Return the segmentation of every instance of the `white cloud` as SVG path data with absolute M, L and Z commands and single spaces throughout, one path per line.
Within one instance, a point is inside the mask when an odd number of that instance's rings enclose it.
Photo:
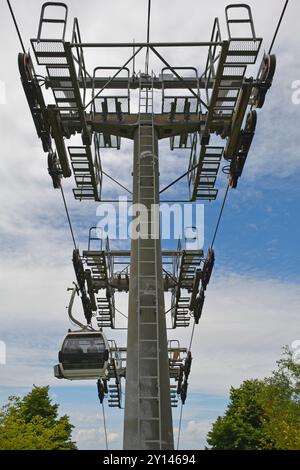
M 185 436 L 186 441 L 185 445 L 192 449 L 203 449 L 206 444 L 206 437 L 208 432 L 211 428 L 211 422 L 202 420 L 203 421 L 189 420 L 185 428 L 183 428 L 182 432 Z
M 196 436 L 200 435 L 204 432 L 208 432 L 207 431 L 209 428 L 209 423 L 202 422 L 198 422 L 194 420 L 192 420 L 188 422 L 187 427 L 187 432 Z
M 91 449 L 89 450 L 105 448 L 105 436 L 103 428 L 90 428 L 88 429 L 77 429 L 73 434 L 73 438 L 77 444 L 82 449 Z M 119 438 L 119 434 L 115 432 L 107 432 L 107 440 L 108 444 L 114 444 Z

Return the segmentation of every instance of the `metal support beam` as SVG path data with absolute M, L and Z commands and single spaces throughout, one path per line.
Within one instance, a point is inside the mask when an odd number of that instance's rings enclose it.
M 139 85 L 135 77 L 130 77 L 129 79 L 126 77 L 116 77 L 107 85 L 108 78 L 104 76 L 102 77 L 88 77 L 84 80 L 79 78 L 78 83 L 80 88 L 85 88 L 90 89 L 94 87 L 96 89 L 100 89 L 105 86 L 106 89 L 127 89 L 129 81 L 129 88 L 132 89 L 138 89 Z M 201 78 L 197 80 L 193 77 L 184 77 L 184 83 L 180 80 L 174 76 L 175 77 L 161 79 L 161 77 L 154 77 L 153 82 L 153 88 L 161 90 L 163 86 L 165 90 L 166 89 L 186 89 L 187 84 L 190 88 L 197 89 L 198 87 L 201 89 L 211 89 L 214 83 L 212 79 L 208 80 Z M 47 78 L 47 85 L 51 87 L 51 80 Z
M 141 42 L 119 43 L 72 43 L 70 47 L 89 48 L 123 48 L 146 47 L 203 47 L 218 46 L 222 45 L 222 42 L 217 42 L 210 41 L 206 42 L 148 42 Z
M 154 119 L 155 127 L 158 133 L 158 138 L 161 139 L 177 135 L 179 135 L 184 132 L 189 133 L 200 132 L 201 126 L 205 125 L 206 119 L 206 114 L 196 115 L 191 115 L 188 121 L 185 118 L 184 113 L 176 113 L 173 122 L 170 121 L 168 115 L 155 114 Z M 98 132 L 102 132 L 130 139 L 134 139 L 134 134 L 138 121 L 138 114 L 124 114 L 121 124 L 116 114 L 108 115 L 106 121 L 100 112 L 93 115 L 88 115 L 87 120 L 91 126 L 93 131 Z

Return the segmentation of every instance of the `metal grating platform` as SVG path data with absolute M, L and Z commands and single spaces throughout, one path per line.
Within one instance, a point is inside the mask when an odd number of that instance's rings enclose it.
M 190 173 L 189 178 L 190 195 L 191 201 L 200 200 L 206 200 L 210 201 L 216 199 L 219 190 L 215 188 L 215 184 L 224 150 L 224 147 L 210 146 L 202 145 L 200 152 L 199 158 L 197 161 L 197 150 L 191 154 L 190 165 L 190 169 L 195 167 L 197 164 L 197 167 Z
M 99 148 L 95 137 L 94 146 L 94 157 L 90 146 L 69 146 L 68 149 L 74 176 L 77 187 L 73 191 L 75 199 L 82 200 L 90 199 L 97 201 L 101 201 L 102 177 L 102 172 Z

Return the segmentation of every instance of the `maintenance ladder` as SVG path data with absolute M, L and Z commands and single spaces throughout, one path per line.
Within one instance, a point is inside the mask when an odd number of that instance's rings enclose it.
M 96 306 L 97 310 L 97 318 L 96 316 L 97 323 L 100 328 L 107 327 L 114 328 L 115 318 L 115 313 L 114 290 L 110 287 L 109 283 L 111 276 L 111 272 L 109 259 L 109 251 L 87 251 L 83 252 L 87 267 L 89 268 L 90 275 L 86 276 L 89 279 L 88 286 L 89 291 L 94 292 L 103 291 L 106 293 L 96 298 L 97 304 Z
M 190 302 L 190 298 L 185 292 L 185 294 L 181 291 L 186 291 L 191 292 L 193 288 L 196 270 L 199 267 L 202 260 L 203 254 L 202 250 L 183 250 L 181 256 L 178 256 L 176 265 L 174 262 L 175 273 L 173 273 L 177 280 L 177 284 L 172 291 L 171 306 L 172 324 L 173 328 L 180 327 L 188 327 L 190 323 L 190 313 L 189 308 Z M 181 245 L 179 241 L 178 246 L 178 252 Z
M 137 307 L 138 329 L 138 375 L 139 379 L 137 411 L 138 417 L 138 435 L 140 436 L 142 448 L 157 449 L 162 449 L 161 408 L 160 369 L 159 317 L 162 313 L 159 308 L 158 263 L 157 245 L 160 241 L 153 236 L 146 240 L 138 236 L 138 269 L 137 288 L 138 298 Z M 139 140 L 138 144 L 139 160 L 137 180 L 138 180 L 138 202 L 145 205 L 148 213 L 151 209 L 151 205 L 159 203 L 156 199 L 156 189 L 157 155 L 155 157 L 153 99 L 153 79 L 140 73 L 139 84 Z M 156 219 L 154 225 L 154 234 L 159 229 Z M 157 438 L 149 439 L 149 434 Z
M 91 200 L 100 201 L 101 197 L 102 177 L 102 172 L 99 152 L 99 148 L 96 144 L 97 140 L 95 140 L 95 157 L 94 161 L 90 146 L 69 146 L 68 149 L 74 176 L 77 187 L 73 189 L 73 192 L 75 199 L 82 200 Z

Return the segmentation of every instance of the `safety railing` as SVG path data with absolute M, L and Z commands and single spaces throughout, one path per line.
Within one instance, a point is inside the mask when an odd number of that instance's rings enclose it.
M 205 88 L 207 104 L 209 105 L 210 99 L 210 84 L 211 80 L 214 80 L 216 76 L 216 72 L 218 64 L 218 58 L 219 60 L 221 50 L 219 46 L 214 45 L 210 45 L 208 51 L 207 61 L 206 63 L 205 70 L 200 78 L 205 80 Z M 212 31 L 211 38 L 211 42 L 221 42 L 222 40 L 219 19 L 215 18 Z
M 102 166 L 101 162 L 100 149 L 99 134 L 95 133 L 94 136 L 94 161 L 93 163 L 95 171 L 95 177 L 97 184 L 98 182 L 99 190 L 100 197 L 101 199 L 102 189 L 102 185 L 103 177 Z
M 172 114 L 179 113 L 193 114 L 197 114 L 201 113 L 201 109 L 200 88 L 199 83 L 198 70 L 194 67 L 165 67 L 161 70 L 162 84 L 162 113 L 168 113 Z M 186 92 L 184 95 L 180 94 L 167 94 L 164 82 L 169 79 L 171 74 L 167 74 L 164 72 L 168 71 L 172 72 L 172 70 L 178 71 L 179 74 L 185 71 L 191 71 L 196 76 L 191 79 L 197 83 L 196 96 L 191 94 L 189 87 L 189 81 L 192 77 L 190 75 L 188 79 L 181 75 L 181 82 L 186 84 Z
M 73 57 L 78 66 L 78 79 L 82 81 L 83 85 L 83 106 L 85 106 L 86 99 L 87 79 L 88 74 L 86 69 L 85 62 L 84 53 L 83 49 L 81 45 L 79 45 L 75 50 Z M 79 26 L 78 19 L 75 17 L 74 19 L 72 37 L 72 43 L 81 44 L 82 43 L 80 31 Z
M 227 28 L 229 40 L 238 39 L 238 37 L 233 33 L 232 28 L 233 25 L 242 25 L 246 24 L 250 25 L 251 36 L 243 36 L 242 40 L 246 38 L 249 39 L 256 40 L 256 35 L 255 31 L 253 18 L 251 9 L 249 5 L 245 4 L 230 4 L 225 8 L 225 12 Z M 233 10 L 239 10 L 240 14 L 242 11 L 247 14 L 245 15 L 230 16 L 229 12 Z
M 198 151 L 198 133 L 194 134 L 193 142 L 190 154 L 189 168 L 189 172 L 187 176 L 188 178 L 188 182 L 190 191 L 193 186 L 196 176 L 197 169 L 196 166 L 198 162 L 198 156 L 199 158 Z
M 38 30 L 37 41 L 39 41 L 44 38 L 41 37 L 44 24 L 60 24 L 63 26 L 62 30 L 62 34 L 60 39 L 64 40 L 65 38 L 68 14 L 68 8 L 66 4 L 59 2 L 45 2 L 42 6 L 39 24 Z M 64 9 L 64 16 L 60 18 L 54 17 L 45 17 L 46 11 L 53 7 L 57 9 Z M 47 39 L 49 39 L 49 35 L 47 33 Z
M 114 113 L 118 114 L 123 112 L 130 113 L 130 70 L 126 67 L 122 68 L 118 67 L 106 66 L 108 67 L 96 67 L 93 72 L 92 100 L 92 106 L 91 113 L 98 113 L 109 114 Z M 106 94 L 106 84 L 110 83 L 110 90 L 114 89 L 113 85 L 116 84 L 115 89 L 118 89 L 117 81 L 121 76 L 124 80 L 124 74 L 127 81 L 127 86 L 123 93 L 113 94 Z M 120 70 L 120 72 L 114 80 L 111 76 L 100 77 L 106 79 L 106 83 L 98 92 L 95 85 L 96 83 L 96 78 L 99 78 L 99 71 L 103 71 L 107 74 L 111 70 L 115 76 L 115 72 Z
M 102 230 L 97 227 L 91 227 L 89 230 L 88 249 L 88 251 L 91 251 L 92 243 L 93 242 L 97 241 L 98 244 L 99 242 L 99 246 L 97 246 L 97 250 L 99 249 L 101 252 L 103 248 L 103 241 L 102 237 L 99 236 L 99 231 Z M 92 234 L 95 232 L 96 232 L 96 236 Z

